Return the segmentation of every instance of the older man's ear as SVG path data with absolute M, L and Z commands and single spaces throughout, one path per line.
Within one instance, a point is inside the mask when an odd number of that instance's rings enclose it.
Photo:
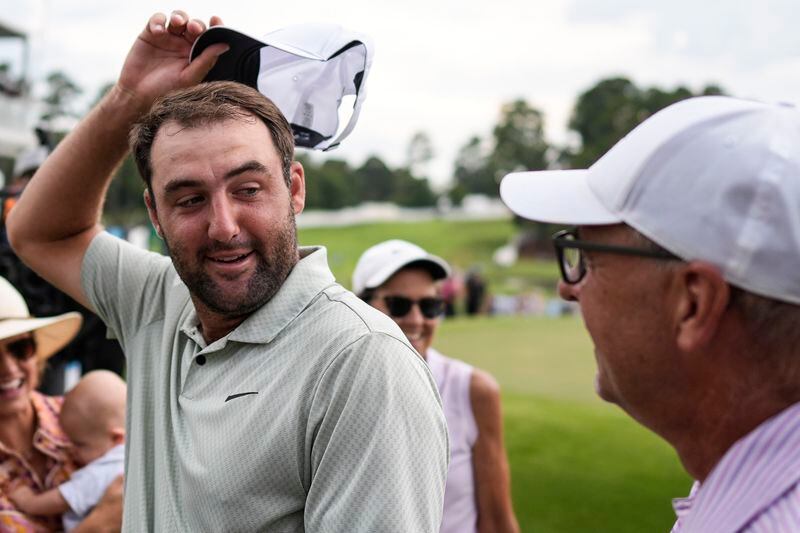
M 676 318 L 676 343 L 683 352 L 691 352 L 702 350 L 714 339 L 722 325 L 722 321 L 727 310 L 730 297 L 730 288 L 718 268 L 708 263 L 693 261 L 680 268 L 674 281 L 677 293 Z

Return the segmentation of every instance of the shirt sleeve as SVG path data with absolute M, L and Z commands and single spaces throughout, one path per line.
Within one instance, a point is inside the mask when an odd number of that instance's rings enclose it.
M 306 503 L 305 522 L 307 532 L 438 532 L 441 521 L 444 487 L 449 458 L 447 429 L 435 384 L 423 360 L 400 340 L 382 333 L 371 333 L 362 337 L 340 353 L 326 370 L 317 387 L 312 404 L 307 439 L 311 444 L 312 480 Z
M 90 465 L 79 470 L 73 473 L 72 477 L 67 481 L 58 486 L 59 491 L 68 504 L 75 515 L 82 517 L 86 515 L 94 506 L 99 500 L 106 488 L 100 485 L 96 477 L 94 476 Z
M 127 332 L 139 332 L 142 326 L 162 318 L 166 296 L 166 291 L 170 283 L 177 277 L 168 257 L 142 249 L 102 231 L 93 240 L 84 258 L 81 275 L 83 290 L 96 312 L 107 325 L 111 337 L 118 339 L 124 348 L 127 340 Z
M 73 512 L 77 517 L 83 518 L 97 503 L 101 499 L 111 482 L 124 472 L 124 449 L 120 445 L 110 451 L 99 460 L 93 462 L 73 473 L 70 479 L 57 487 Z

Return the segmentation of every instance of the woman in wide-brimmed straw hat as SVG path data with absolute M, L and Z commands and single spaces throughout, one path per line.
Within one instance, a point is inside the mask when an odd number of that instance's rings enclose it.
M 28 308 L 19 292 L 6 280 L 0 276 L 0 531 L 61 531 L 60 517 L 27 516 L 17 510 L 7 497 L 10 492 L 23 485 L 27 485 L 37 492 L 55 487 L 69 478 L 76 467 L 70 453 L 71 444 L 61 428 L 58 419 L 63 398 L 44 396 L 35 390 L 46 359 L 57 352 L 74 338 L 80 328 L 82 320 L 80 313 L 72 312 L 53 317 L 39 318 L 31 317 Z M 111 505 L 105 505 L 93 520 L 101 520 L 103 524 L 119 524 L 121 508 L 118 501 L 115 508 Z

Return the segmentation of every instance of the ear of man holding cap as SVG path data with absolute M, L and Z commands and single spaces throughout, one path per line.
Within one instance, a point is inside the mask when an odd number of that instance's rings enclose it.
M 562 271 L 561 296 L 578 301 L 596 350 L 598 393 L 673 444 L 688 472 L 699 481 L 691 497 L 675 504 L 680 516 L 675 531 L 750 531 L 778 523 L 788 530 L 799 529 L 800 442 L 800 278 L 800 114 L 795 108 L 724 97 L 700 97 L 677 103 L 648 118 L 587 170 L 524 172 L 507 175 L 501 185 L 501 197 L 514 212 L 529 219 L 577 226 L 553 238 Z

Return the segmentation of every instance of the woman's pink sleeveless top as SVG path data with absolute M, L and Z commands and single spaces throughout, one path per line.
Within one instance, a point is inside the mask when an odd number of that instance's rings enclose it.
M 478 431 L 471 407 L 470 396 L 470 384 L 472 373 L 472 367 L 464 362 L 446 357 L 429 347 L 426 359 L 439 391 L 448 428 L 450 444 L 450 462 L 446 483 L 442 524 L 440 529 L 440 533 L 473 533 L 477 531 L 477 508 L 472 457 L 472 449 L 478 435 Z

